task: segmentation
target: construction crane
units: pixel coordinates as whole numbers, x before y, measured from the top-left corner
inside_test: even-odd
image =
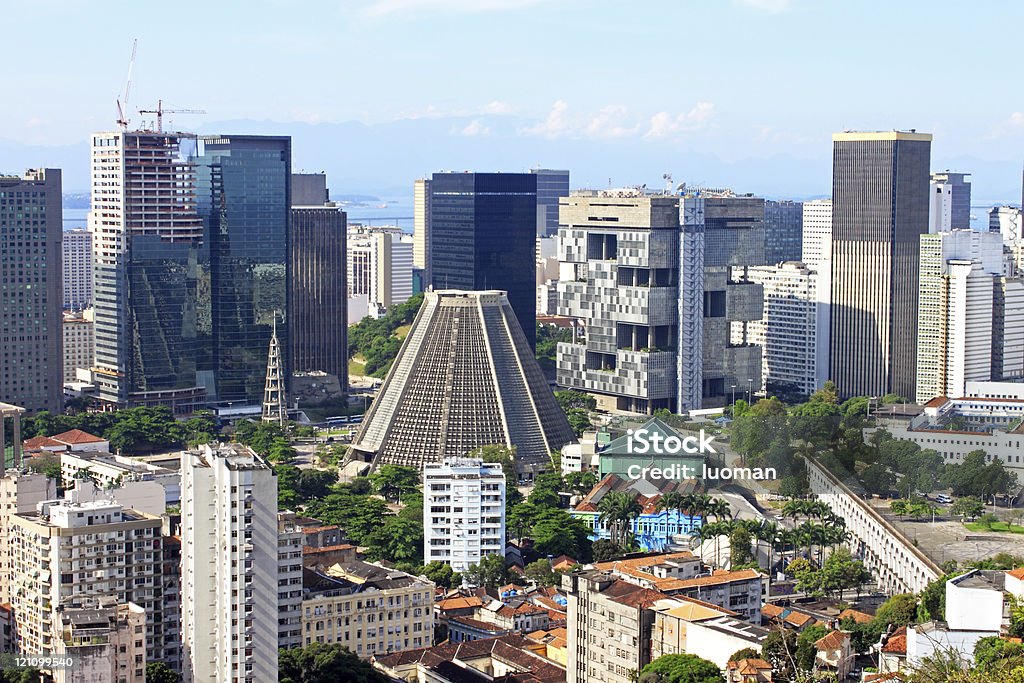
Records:
[[[122,130],[127,130],[128,122],[126,115],[128,111],[128,104],[130,92],[132,74],[136,56],[137,43],[137,39],[133,39],[133,44],[126,82],[123,94],[123,104],[120,97],[116,100],[118,115],[117,123]]]
[[[156,132],[163,133],[163,114],[168,113],[201,114],[206,114],[206,110],[190,109],[165,109],[162,104],[162,100],[158,100],[157,108],[153,110],[139,110],[140,114],[156,114]]]

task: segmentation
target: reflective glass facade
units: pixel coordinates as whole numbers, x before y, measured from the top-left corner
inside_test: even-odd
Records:
[[[430,243],[430,281],[435,289],[487,290],[494,289],[506,291],[509,301],[532,348],[535,343],[536,317],[535,262],[537,206],[537,176],[533,174],[499,173],[438,173],[432,175],[430,207],[431,238]]]
[[[211,365],[200,372],[200,383],[206,386],[208,400],[215,404],[259,402],[263,392],[268,351],[274,317],[278,315],[277,332],[286,364],[290,360],[286,310],[290,206],[290,137],[255,136],[200,137],[196,155],[198,211],[203,220],[205,245],[209,255],[209,294],[200,290],[197,296],[210,298]],[[287,366],[285,376],[290,376],[291,369]]]

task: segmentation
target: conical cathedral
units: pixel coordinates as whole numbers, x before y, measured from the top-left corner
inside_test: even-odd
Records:
[[[549,453],[574,440],[574,434],[547,383],[504,292],[444,290],[425,293],[424,302],[385,381],[365,417],[352,449],[376,466],[389,463],[417,467],[449,457],[463,456],[480,446],[498,444],[516,448],[516,469],[521,473],[533,473],[550,468]]]

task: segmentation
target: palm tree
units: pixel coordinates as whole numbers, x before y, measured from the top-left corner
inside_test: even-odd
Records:
[[[682,516],[683,512],[687,507],[688,503],[685,495],[677,492],[669,492],[660,496],[656,506],[657,511],[667,510],[677,512],[676,520],[679,521],[679,517]],[[666,530],[668,527],[668,522],[666,519]]]
[[[621,491],[614,491],[604,496],[598,504],[599,516],[599,523],[607,523],[612,541],[624,549],[629,546],[626,542],[629,538],[632,520],[640,515],[642,509],[634,495]]]

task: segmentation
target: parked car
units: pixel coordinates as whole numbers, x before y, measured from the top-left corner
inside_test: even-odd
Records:
[[[949,505],[953,502],[952,498],[944,494],[939,494],[934,497],[937,503]]]

